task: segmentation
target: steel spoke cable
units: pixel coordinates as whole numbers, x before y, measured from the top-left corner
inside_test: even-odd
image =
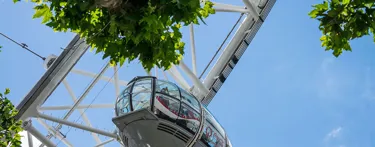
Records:
[[[1,35],[11,41],[23,48],[36,56],[42,59],[43,60],[47,59],[46,58],[42,56],[28,48],[27,44],[23,43],[20,43],[16,41],[4,34],[0,32],[0,36]]]

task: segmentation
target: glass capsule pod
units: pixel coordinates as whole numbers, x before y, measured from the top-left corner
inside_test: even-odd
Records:
[[[127,147],[183,147],[187,146],[192,147],[232,147],[232,146],[224,130],[208,109],[199,102],[193,95],[169,81],[159,80],[155,77],[149,76],[143,77],[135,77],[120,94],[116,101],[115,109],[116,115],[113,119],[114,123],[118,128],[122,143]]]

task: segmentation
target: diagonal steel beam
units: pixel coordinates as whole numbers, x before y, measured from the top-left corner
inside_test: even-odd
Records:
[[[21,120],[25,120],[29,117],[36,116],[37,112],[37,107],[44,103],[73,67],[87,50],[90,47],[77,35],[76,35],[59,57],[55,59],[46,72],[37,83],[26,96],[16,108],[20,111],[15,118]]]

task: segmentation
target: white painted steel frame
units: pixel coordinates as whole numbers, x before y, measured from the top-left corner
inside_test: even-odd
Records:
[[[68,92],[70,95],[74,103],[78,103],[78,102],[77,98],[73,92],[72,88],[70,86],[66,80],[65,78],[63,81],[63,84],[68,91]],[[88,118],[85,112],[83,111],[85,110],[79,109],[80,114],[85,124],[91,127],[92,126],[91,123]],[[90,133],[93,137],[95,141],[96,141],[98,145],[99,143],[100,145],[101,141],[98,135],[94,133]],[[78,107],[79,106],[74,107],[73,105],[73,107],[69,109],[71,110]]]
[[[48,147],[52,147],[56,146],[52,141],[48,139],[39,132],[36,128],[32,126],[31,120],[28,120],[23,122],[23,126],[24,130],[25,130],[36,138],[40,141],[45,145]]]
[[[30,132],[27,132],[28,145],[29,147],[33,147],[33,140],[32,136]]]
[[[78,69],[72,69],[71,72],[76,74],[80,74],[81,75],[90,77],[94,78],[98,75],[94,73],[93,73]],[[109,83],[114,83],[116,85],[117,85],[126,86],[127,84],[127,82],[122,80],[118,80],[117,83],[117,84],[115,83],[115,79],[111,79],[110,77],[105,76],[101,76],[100,79],[104,81],[111,82]]]
[[[114,108],[114,104],[93,104],[89,105],[80,105],[75,108],[77,109],[97,108],[95,109],[103,108],[109,108],[113,109]],[[53,110],[68,110],[72,108],[74,106],[43,106],[38,109],[42,111]]]
[[[117,134],[108,132],[98,129],[91,127],[90,127],[83,125],[71,122],[64,119],[54,118],[56,117],[51,117],[51,116],[40,113],[38,113],[38,117],[43,119],[55,122],[69,126],[77,128],[88,131],[99,134],[109,137],[117,139]]]
[[[108,63],[99,74],[97,74],[73,68],[89,47],[83,40],[76,36],[60,56],[58,56],[52,65],[45,64],[48,70],[24,99],[16,108],[20,111],[16,118],[26,120],[23,124],[26,131],[34,136],[44,144],[48,146],[54,146],[56,145],[44,136],[33,127],[31,122],[30,117],[34,117],[54,136],[60,139],[66,146],[74,146],[68,141],[58,132],[62,125],[65,125],[82,129],[90,132],[97,144],[97,146],[101,146],[110,142],[118,139],[117,134],[105,131],[91,127],[91,123],[85,113],[82,109],[93,108],[113,108],[114,104],[101,104],[79,105],[99,79],[103,80],[114,84],[116,98],[120,93],[120,86],[126,86],[127,82],[119,79],[118,74],[118,66],[114,66],[114,78],[103,76],[103,73],[108,69],[109,65]],[[196,52],[194,36],[194,27],[191,23],[189,27],[192,59],[192,70],[182,61],[176,66],[174,65],[171,69],[167,71],[178,84],[184,89],[191,92],[201,100],[202,100],[211,92],[211,88],[221,73],[223,68],[226,66],[228,61],[235,52],[238,47],[245,36],[255,35],[256,31],[251,31],[253,23],[259,20],[263,21],[260,14],[250,0],[243,0],[245,7],[241,6],[237,6],[219,3],[214,3],[214,9],[218,12],[235,12],[248,14],[223,52],[202,83],[197,76],[196,59]],[[62,81],[69,94],[74,102],[74,106],[48,106],[40,107],[46,100],[60,83]],[[64,79],[69,72],[94,78],[94,80],[81,97],[77,99],[68,83]],[[69,110],[63,119],[52,117],[38,112],[45,110],[65,110]],[[81,115],[86,125],[74,123],[67,120],[75,109],[79,109]],[[38,119],[42,119],[48,120],[59,123],[56,129]],[[177,68],[179,66],[182,70],[189,78],[194,85],[189,85]],[[99,134],[113,138],[112,139],[102,142],[97,135]],[[168,80],[167,74],[163,71],[164,78]],[[157,70],[155,67],[155,76],[157,76]],[[146,74],[152,75],[151,71]],[[274,3],[275,0],[268,0]]]
[[[69,141],[68,142],[64,136],[63,136],[58,132],[57,131],[57,130],[53,128],[43,121],[39,119],[36,119],[40,124],[54,136],[61,140],[65,145],[69,147],[73,147],[73,146]]]

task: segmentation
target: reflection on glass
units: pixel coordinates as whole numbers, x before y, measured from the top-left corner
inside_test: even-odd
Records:
[[[227,147],[232,147],[232,145],[229,139],[228,138],[227,136]]]
[[[151,93],[149,92],[139,92],[141,93],[133,94],[132,97],[133,107],[134,111],[137,110],[151,106],[150,105],[150,101]]]
[[[136,82],[133,87],[132,92],[134,94],[141,92],[151,92],[152,88],[151,90],[151,80],[153,79],[149,78],[144,78],[146,79],[141,79],[137,81]]]
[[[132,97],[133,111],[141,109],[150,106],[150,100],[152,91],[151,87],[152,79],[150,78],[147,78],[143,79],[137,80],[133,87],[132,93]]]
[[[225,136],[225,132],[223,128],[222,127],[218,122],[209,111],[208,109],[204,107],[206,120],[210,122],[219,132],[222,136]]]
[[[206,120],[204,124],[203,133],[202,138],[201,136],[201,141],[210,147],[225,147],[225,142],[224,133],[222,133],[219,131],[217,130],[222,130],[221,125],[217,126],[218,123],[216,121],[206,109],[204,109]]]
[[[203,134],[201,138],[201,141],[209,147],[225,147],[225,142],[224,137],[221,136],[218,132],[213,126],[206,122],[204,125],[203,132]]]
[[[179,115],[177,122],[177,124],[186,129],[192,133],[194,134],[195,133],[198,131],[200,123],[200,114],[195,110],[191,108],[191,107],[184,103],[182,103],[180,108]]]
[[[159,113],[158,114],[159,117],[174,122],[177,118],[179,112],[180,102],[177,100],[171,97],[157,93],[155,99],[154,105],[157,109]]]
[[[193,96],[184,90],[183,89],[179,89],[181,90],[181,98],[182,102],[186,103],[187,104],[193,108],[197,111],[200,112],[200,106],[198,100]]]
[[[116,104],[116,107],[117,115],[120,115],[130,112],[129,99],[129,93],[125,93],[125,90],[120,96]]]
[[[161,80],[157,80],[156,84],[155,91],[158,92],[169,95],[178,99],[180,99],[180,94],[179,89],[175,84],[165,81]]]

